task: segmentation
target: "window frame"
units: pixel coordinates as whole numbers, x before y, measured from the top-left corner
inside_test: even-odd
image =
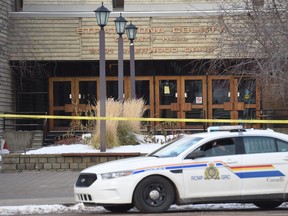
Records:
[[[124,8],[124,2],[126,1],[122,0],[112,0],[112,4],[113,10],[123,10]]]

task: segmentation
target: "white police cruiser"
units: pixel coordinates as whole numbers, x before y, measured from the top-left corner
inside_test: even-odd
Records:
[[[114,161],[93,166],[82,171],[74,187],[75,200],[87,204],[99,205],[112,212],[125,212],[135,206],[140,212],[152,213],[165,212],[173,204],[181,205],[207,203],[252,203],[261,208],[266,209],[276,208],[288,200],[288,135],[268,130],[257,130],[249,129],[245,130],[241,127],[212,127],[205,133],[199,133],[191,135],[185,135],[177,140],[145,156]]]

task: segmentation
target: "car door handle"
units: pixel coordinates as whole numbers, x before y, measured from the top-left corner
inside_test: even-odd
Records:
[[[227,159],[226,164],[235,164],[239,162],[235,160],[230,159],[232,160],[228,160]]]
[[[284,160],[287,161],[288,161],[288,156],[284,157]]]

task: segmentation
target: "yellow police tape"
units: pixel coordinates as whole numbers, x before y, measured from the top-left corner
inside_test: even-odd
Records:
[[[82,120],[104,120],[125,121],[139,121],[160,122],[162,121],[167,122],[192,122],[213,123],[259,123],[263,123],[268,124],[266,123],[275,124],[288,124],[288,120],[260,120],[232,119],[195,119],[163,118],[144,118],[122,117],[110,117],[78,116],[65,116],[43,115],[28,115],[6,114],[0,114],[0,117],[5,118],[21,118],[42,119],[61,119]]]

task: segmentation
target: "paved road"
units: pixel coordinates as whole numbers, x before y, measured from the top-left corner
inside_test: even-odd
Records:
[[[38,205],[53,204],[58,204],[71,205],[75,204],[73,193],[73,186],[77,179],[79,172],[25,172],[21,173],[0,173],[0,206]],[[159,215],[195,216],[229,216],[233,215],[238,216],[288,216],[288,203],[285,207],[272,211],[262,211],[256,208],[243,210],[227,208],[228,209],[222,208],[215,210],[209,210],[204,207],[199,209],[183,208],[183,210],[171,209],[167,212]],[[105,210],[101,211],[91,208],[88,212],[75,213],[77,212],[62,213],[40,214],[43,216],[68,216],[112,215]],[[157,214],[142,214],[137,211],[132,211],[125,214],[112,214],[115,216],[119,215],[124,216],[138,216],[142,215],[149,216],[160,216]]]
[[[24,172],[20,173],[0,173],[0,200],[1,206],[33,205],[54,204],[71,204],[75,203],[73,193],[73,186],[77,179],[79,172]]]

